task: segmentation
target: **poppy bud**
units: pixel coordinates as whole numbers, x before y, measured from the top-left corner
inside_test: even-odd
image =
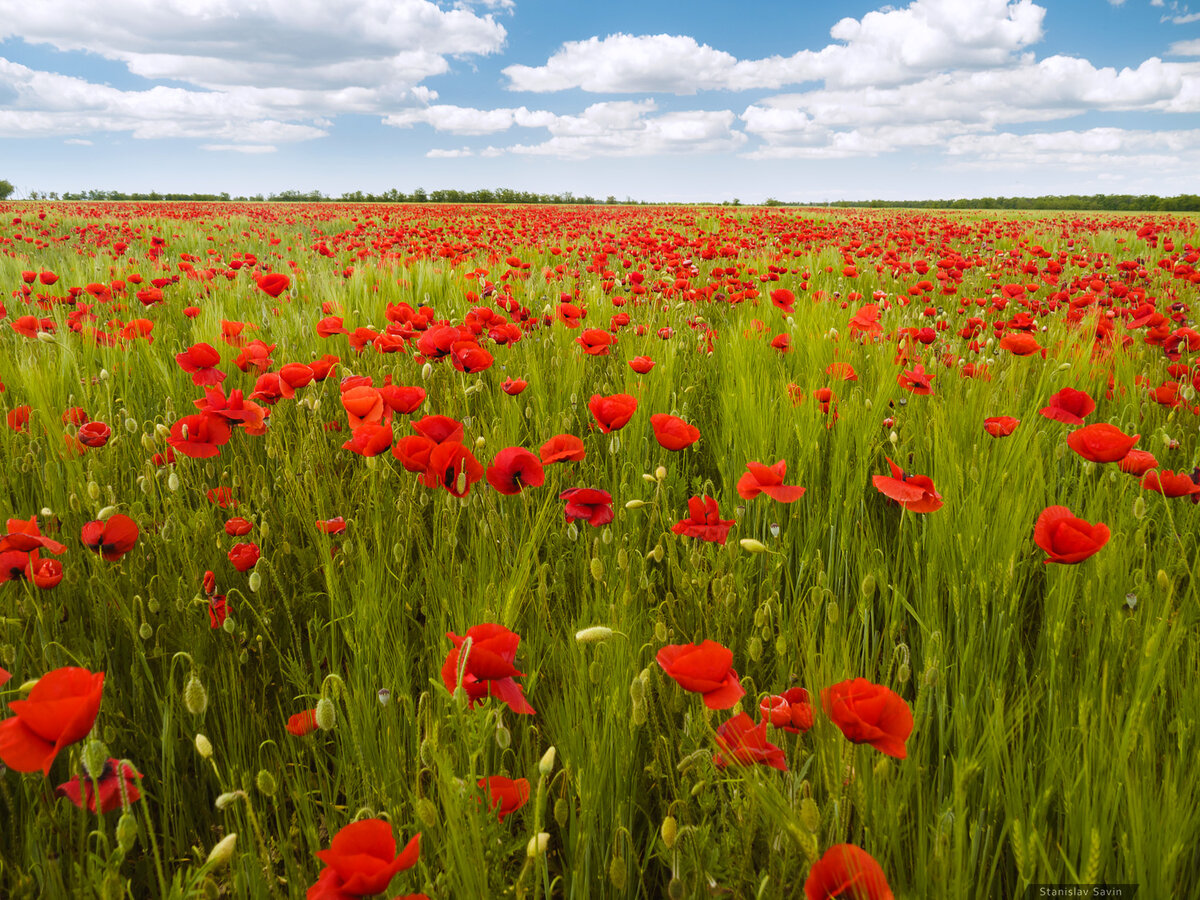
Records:
[[[653,474],[645,473],[642,476],[644,481],[651,483],[655,483],[656,480]]]
[[[756,662],[761,658],[762,652],[762,643],[758,636],[752,637],[748,643],[748,653],[751,659]]]
[[[100,494],[100,487],[95,481],[89,481],[87,488],[87,492],[90,498],[94,501],[99,500]]]
[[[256,779],[256,786],[260,792],[269,797],[274,795],[277,788],[277,784],[273,775],[265,769],[261,769],[257,774]]]
[[[109,758],[109,751],[103,742],[97,739],[90,739],[83,748],[81,761],[85,770],[89,777],[100,778]]]
[[[831,600],[827,605],[826,614],[830,623],[836,623],[839,618],[839,608],[837,602]]]
[[[538,766],[540,775],[544,777],[549,775],[553,770],[556,757],[556,748],[552,745],[546,751],[539,762]]]
[[[605,626],[593,626],[578,631],[575,636],[576,641],[580,643],[595,643],[605,640],[613,634],[613,630]]]
[[[422,797],[415,803],[415,810],[417,817],[426,828],[432,829],[438,824],[438,814],[436,806],[429,798]]]
[[[322,697],[318,702],[315,709],[315,720],[318,727],[323,731],[330,731],[336,725],[336,711],[332,700],[327,697]]]
[[[139,636],[141,640],[146,641],[150,640],[153,635],[153,627],[147,622],[143,622],[139,629]]]
[[[897,679],[900,684],[904,684],[907,683],[910,677],[910,668],[908,663],[902,663],[899,667],[897,673]]]
[[[637,499],[626,501],[625,508],[630,510],[639,509],[647,505],[644,501]]]
[[[860,588],[863,599],[871,599],[875,592],[876,586],[876,582],[873,574],[867,574],[862,580]]]
[[[623,546],[618,552],[617,560],[619,568],[626,570],[629,566],[629,561],[628,554],[625,548]]]
[[[1144,518],[1146,514],[1146,504],[1143,497],[1139,496],[1135,501],[1133,507],[1133,514],[1136,519],[1140,520]]]
[[[669,900],[681,900],[684,896],[684,886],[682,881],[676,876],[672,876],[668,884],[668,888],[667,893]]]
[[[655,636],[659,643],[665,643],[667,639],[667,629],[665,623],[660,619],[655,626]]]
[[[627,865],[624,859],[619,856],[614,856],[611,861],[608,871],[610,883],[615,887],[617,891],[623,891],[626,883],[626,873]]]
[[[816,833],[820,826],[820,816],[818,807],[814,800],[810,797],[806,797],[801,801],[800,810],[800,817],[801,823],[805,829],[812,833]]]
[[[421,372],[422,380],[427,381],[432,376],[433,370],[432,363],[426,362],[422,368]]]
[[[382,706],[386,706],[389,704],[391,697],[391,693],[389,689],[381,687],[377,693],[378,700]]]
[[[495,740],[498,747],[502,750],[508,749],[511,744],[511,732],[502,723],[496,728]]]
[[[654,474],[656,479],[660,482],[666,479],[667,475],[667,471],[665,467],[660,465],[656,469]]]
[[[559,797],[555,802],[553,809],[553,815],[560,828],[565,827],[569,814],[569,806],[565,798]]]
[[[602,561],[597,557],[593,557],[590,562],[590,571],[592,576],[595,581],[602,581],[604,576],[604,566]]]
[[[135,844],[138,833],[138,828],[136,818],[126,810],[119,818],[116,828],[116,836],[118,845],[123,853],[128,854]]]
[[[644,697],[644,684],[639,676],[634,678],[630,685],[629,691],[631,700],[635,706],[641,703]]]
[[[220,794],[215,801],[215,806],[218,811],[223,811],[240,798],[242,792],[238,791],[232,791]]]
[[[257,570],[252,571],[248,579],[248,586],[251,591],[256,593],[259,589],[261,585],[261,574]]]
[[[206,689],[193,670],[183,690],[183,697],[185,708],[193,715],[203,715],[207,707],[208,697]]]
[[[195,737],[194,742],[197,751],[202,758],[207,759],[211,759],[213,754],[213,748],[208,738],[203,734],[198,733]]]
[[[540,832],[529,839],[526,849],[527,857],[533,859],[545,853],[549,844],[550,836],[547,832]]]
[[[124,423],[127,432],[131,434],[136,433],[139,428],[138,422],[132,418],[127,418]]]
[[[213,847],[206,861],[206,865],[216,868],[226,865],[232,857],[236,847],[237,833],[230,833]]]
[[[649,556],[652,556],[656,562],[661,563],[665,554],[664,548],[661,544],[657,544],[654,549],[650,551]]]
[[[757,554],[762,553],[766,551],[766,546],[759,541],[751,538],[740,539],[739,543],[743,549],[749,552]]]

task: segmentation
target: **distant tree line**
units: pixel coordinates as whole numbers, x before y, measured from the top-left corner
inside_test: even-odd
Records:
[[[346,192],[336,197],[327,195],[317,190],[308,191],[288,190],[267,195],[233,196],[226,191],[218,194],[202,193],[127,192],[107,190],[90,190],[64,193],[31,191],[28,199],[100,202],[107,201],[275,202],[294,203],[319,203],[336,202],[359,203],[484,203],[517,204],[615,204],[621,201],[611,194],[603,202],[589,195],[576,196],[570,191],[559,193],[540,193],[507,188],[466,190],[450,189],[425,190],[419,187],[409,194],[394,188],[378,194],[361,191]],[[2,191],[7,182],[0,182],[0,200],[5,196]],[[625,203],[637,202],[626,197]]]
[[[847,208],[887,208],[1025,210],[1185,212],[1200,211],[1200,196],[1187,194],[1168,197],[1153,195],[1096,194],[1092,195],[1049,195],[1034,197],[989,197],[968,199],[891,201],[879,200],[797,204],[787,204],[796,205]],[[769,198],[765,205],[784,205]]]

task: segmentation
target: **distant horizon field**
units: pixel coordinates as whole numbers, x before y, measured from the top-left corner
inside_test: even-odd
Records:
[[[1200,236],[1195,213],[595,204],[96,202],[0,201],[0,822],[0,895],[7,897],[734,897],[895,900],[1026,897],[1038,885],[1138,885],[1138,897],[1200,898],[1200,745],[1200,418]]]

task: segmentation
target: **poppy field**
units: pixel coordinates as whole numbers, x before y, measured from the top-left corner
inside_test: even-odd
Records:
[[[1191,217],[703,208],[0,203],[0,895],[7,897],[495,897],[1016,898],[1036,883],[1137,883],[1140,898],[1200,897],[1200,560],[1199,233]]]

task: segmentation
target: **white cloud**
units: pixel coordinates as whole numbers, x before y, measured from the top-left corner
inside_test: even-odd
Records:
[[[64,144],[70,145],[87,146],[93,146],[93,141],[85,139],[72,138],[64,141]]]
[[[221,152],[238,152],[248,154],[259,154],[272,153],[277,151],[277,147],[273,145],[263,144],[204,144],[199,148],[206,151]]]
[[[425,153],[425,157],[433,159],[443,159],[464,158],[473,156],[473,152],[467,147],[456,149],[431,149]]]
[[[263,144],[322,136],[328,126],[320,120],[341,113],[385,113],[410,104],[431,102],[437,95],[420,82],[450,70],[450,58],[498,52],[507,34],[491,13],[479,15],[466,4],[448,10],[426,0],[39,0],[0,0],[0,40],[16,38],[66,51],[86,51],[123,64],[131,73],[151,80],[171,82],[145,91],[122,91],[0,61],[0,94],[18,93],[0,112],[0,132],[6,135],[130,130],[138,137],[202,136],[232,143]],[[502,10],[512,5],[501,0],[483,5]],[[145,103],[146,115],[133,107]]]
[[[386,118],[384,123],[398,127],[427,124],[437,131],[470,135],[499,133],[514,126],[545,129],[551,134],[548,140],[538,143],[486,148],[479,154],[488,158],[508,153],[581,159],[596,156],[646,156],[695,152],[724,152],[740,148],[747,140],[744,134],[733,129],[735,117],[732,111],[679,111],[658,113],[654,100],[637,101],[610,101],[593,104],[577,115],[563,115],[522,107],[487,110],[443,105],[404,111]],[[437,156],[466,155],[455,151],[438,151]]]
[[[1189,24],[1200,21],[1200,13],[1189,13],[1191,14],[1178,15],[1170,17],[1169,21],[1174,24],[1178,25],[1185,24]]]
[[[914,0],[906,8],[876,10],[859,19],[845,18],[834,25],[829,34],[838,42],[817,51],[802,50],[791,56],[744,60],[683,35],[616,35],[566,43],[541,66],[512,65],[503,70],[513,90],[544,92],[578,88],[591,92],[632,93],[659,92],[690,94],[700,90],[771,89],[818,80],[833,86],[896,83],[945,68],[976,68],[1006,64],[1020,50],[1040,40],[1045,9],[1027,0]]]
[[[1200,130],[1151,131],[1114,128],[1096,128],[1083,131],[1069,131],[1022,134],[1005,133],[988,135],[959,136],[949,141],[946,150],[948,157],[976,167],[1007,167],[1023,169],[1034,167],[1130,175],[1187,174],[1192,188],[1197,182],[1196,170],[1200,162]],[[1180,189],[1187,186],[1176,183]]]
[[[1171,44],[1168,50],[1168,55],[1175,56],[1200,56],[1200,39],[1175,42]]]

